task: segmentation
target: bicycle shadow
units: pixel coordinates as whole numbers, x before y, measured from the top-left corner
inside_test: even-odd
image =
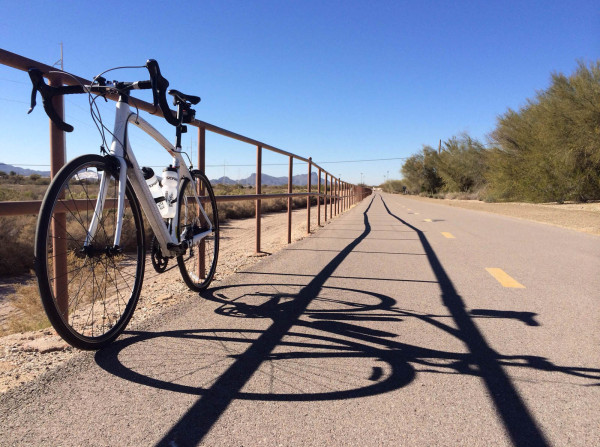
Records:
[[[533,356],[502,356],[491,349],[473,321],[477,318],[512,318],[529,325],[535,323],[534,314],[488,310],[468,311],[422,232],[391,213],[383,200],[387,212],[417,234],[438,282],[443,302],[454,325],[439,322],[440,315],[425,314],[397,308],[398,302],[389,296],[363,290],[326,286],[325,282],[348,255],[370,232],[368,213],[374,201],[374,197],[363,214],[364,231],[305,285],[287,283],[269,284],[274,289],[287,288],[285,292],[246,292],[256,286],[249,283],[213,288],[203,297],[217,304],[216,313],[233,318],[262,319],[271,323],[265,330],[231,329],[182,330],[154,333],[136,331],[96,354],[96,363],[107,371],[126,380],[165,390],[199,396],[197,401],[157,444],[167,446],[174,441],[179,445],[197,445],[235,399],[258,400],[308,401],[351,399],[390,392],[409,385],[414,379],[417,371],[428,373],[473,375],[482,379],[515,445],[549,445],[502,367],[515,366],[562,373],[594,379],[600,379],[600,370],[557,366],[545,359]],[[435,350],[396,341],[397,334],[370,328],[360,324],[375,321],[400,323],[410,318],[431,325],[460,340],[470,349],[467,353]],[[195,362],[185,374],[168,370],[170,365],[146,366],[147,358],[143,357],[137,364],[121,354],[128,348],[139,349],[142,345],[150,352],[157,348],[169,354],[169,362],[178,361],[172,353],[177,352],[182,363],[190,364],[190,354]],[[196,354],[208,352],[217,346],[222,350],[216,357],[201,358]],[[352,299],[354,293],[360,295],[360,299]]]

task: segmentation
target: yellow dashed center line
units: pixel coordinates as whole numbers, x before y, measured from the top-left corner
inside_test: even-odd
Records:
[[[486,271],[492,275],[502,286],[510,288],[526,288],[510,276],[500,268],[486,268]]]
[[[450,239],[454,239],[455,237],[455,236],[448,232],[442,232],[441,234],[447,238]]]

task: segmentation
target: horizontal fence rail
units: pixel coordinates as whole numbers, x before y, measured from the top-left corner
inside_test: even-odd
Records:
[[[308,158],[303,157],[200,120],[195,120],[189,124],[198,128],[198,166],[201,172],[205,172],[206,130],[256,147],[257,154],[255,194],[216,196],[217,202],[248,201],[255,201],[256,237],[256,252],[261,253],[261,200],[282,198],[287,199],[287,242],[291,243],[292,213],[292,198],[297,197],[306,197],[307,207],[307,233],[310,233],[311,197],[317,197],[317,225],[320,227],[322,214],[325,222],[362,200],[372,192],[370,188],[354,185],[337,178]],[[288,193],[262,194],[262,153],[263,149],[288,157],[289,164]],[[65,163],[65,134],[50,121],[50,168],[52,178]],[[39,68],[43,73],[56,72],[56,68],[22,56],[0,49],[0,63],[24,72],[31,68]],[[0,216],[10,216],[39,213],[41,201],[12,201],[10,202],[0,202]],[[293,192],[292,177],[294,159],[308,164],[307,192]],[[52,73],[45,75],[52,86],[90,84],[90,81],[72,74],[66,75]],[[129,104],[153,115],[163,116],[162,111],[154,105],[132,97]],[[63,97],[54,97],[56,111],[63,111]],[[317,171],[318,184],[313,192],[312,177],[313,170]],[[116,101],[118,95],[106,95],[106,98]],[[323,203],[323,213],[320,211]]]

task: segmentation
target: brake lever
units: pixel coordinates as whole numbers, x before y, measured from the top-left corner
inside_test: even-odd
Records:
[[[42,96],[44,110],[48,116],[58,128],[69,133],[73,131],[73,127],[63,121],[52,106],[52,98],[55,94],[56,89],[52,88],[45,83],[43,79],[43,74],[40,69],[30,68],[28,72],[33,85],[32,99],[31,106],[29,113],[32,111],[36,104],[36,91],[39,91]]]
[[[40,82],[44,83],[43,82],[42,73],[39,69],[32,68],[28,70],[28,72],[33,86],[32,90],[30,108],[27,114],[30,114],[34,109],[36,105],[36,101],[37,91],[40,90]]]
[[[31,101],[30,108],[27,113],[28,114],[30,114],[34,109],[36,105],[37,88],[34,86],[32,90],[31,97]]]

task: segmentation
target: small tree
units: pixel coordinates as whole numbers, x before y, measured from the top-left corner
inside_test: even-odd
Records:
[[[438,172],[444,183],[443,190],[447,192],[472,192],[478,190],[484,186],[485,182],[485,174],[487,170],[487,151],[481,142],[471,138],[468,134],[464,133],[459,136],[454,136],[444,143],[444,147],[439,155]]]

